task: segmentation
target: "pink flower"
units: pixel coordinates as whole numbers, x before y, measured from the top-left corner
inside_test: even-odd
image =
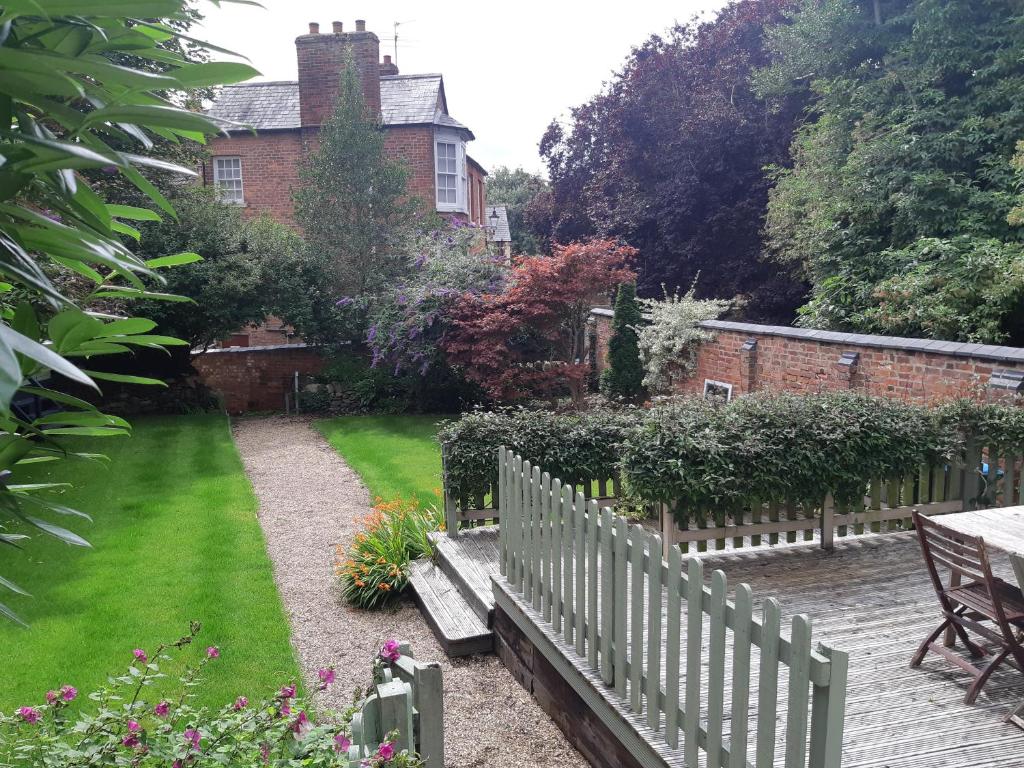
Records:
[[[26,723],[34,724],[38,722],[40,718],[40,713],[34,707],[24,706],[17,709],[17,713]]]
[[[181,760],[175,759],[172,764],[172,768],[183,768],[183,764]]]
[[[45,697],[47,703],[50,704],[54,703],[58,698],[58,694],[55,690],[50,690],[46,692]]]
[[[133,649],[133,655],[139,663],[144,664],[149,660],[144,650],[140,648]]]
[[[296,694],[296,688],[295,684],[292,684],[281,688],[280,693],[280,697],[286,699],[293,698]]]
[[[196,729],[189,728],[185,730],[183,734],[186,742],[191,749],[199,749],[201,738],[200,732]]]
[[[213,659],[219,658],[220,654],[219,648],[216,646],[209,646],[206,650],[206,654],[208,658]]]
[[[66,702],[70,702],[76,698],[78,693],[76,688],[70,685],[65,685],[61,687],[60,692],[61,699]]]
[[[129,732],[136,733],[141,730],[141,726],[138,722],[133,720],[129,720],[127,725]]]
[[[388,742],[380,745],[376,756],[385,761],[390,760],[394,757],[395,753],[394,747],[392,743]]]
[[[239,696],[235,701],[233,707],[236,710],[240,710],[244,708],[248,705],[248,701],[247,697],[243,696]]]
[[[333,668],[322,668],[318,670],[318,676],[321,682],[319,689],[324,690],[335,681],[335,672]]]
[[[166,701],[160,701],[154,708],[154,713],[160,717],[164,717],[168,715],[169,711],[169,703]]]
[[[291,726],[295,740],[301,740],[312,728],[312,724],[304,711],[300,711]]]
[[[287,701],[286,701],[281,704],[279,712],[280,716],[284,717],[289,715],[291,711],[291,707]]]
[[[270,750],[270,746],[265,742],[260,745],[260,753],[262,758],[265,763],[268,762],[268,758]]]
[[[122,743],[125,747],[132,748],[138,746],[139,742],[138,737],[134,734],[129,734],[122,739]]]
[[[392,662],[392,663],[397,662],[400,656],[399,644],[397,640],[390,639],[385,642],[380,651],[380,657],[385,660]]]
[[[352,744],[350,740],[343,732],[335,735],[334,739],[335,745],[335,751],[340,752],[347,752]]]

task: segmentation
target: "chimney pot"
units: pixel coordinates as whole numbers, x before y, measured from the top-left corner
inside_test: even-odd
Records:
[[[383,55],[383,60],[385,64],[391,64],[392,60],[391,55]]]
[[[319,24],[315,22],[309,22],[309,34],[319,34]]]
[[[343,34],[343,23],[339,21],[333,21],[332,24],[334,34]]]
[[[366,24],[365,20],[358,19],[355,21],[356,27],[356,32],[366,32]]]

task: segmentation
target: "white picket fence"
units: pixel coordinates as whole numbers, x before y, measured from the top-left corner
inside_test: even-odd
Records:
[[[500,570],[507,583],[532,605],[534,621],[546,623],[628,708],[673,749],[682,749],[686,764],[728,768],[782,766],[786,768],[839,768],[841,761],[848,655],[825,646],[812,647],[810,619],[794,616],[788,638],[782,630],[781,608],[775,599],[764,599],[761,617],[754,617],[752,590],[742,583],[735,588],[735,601],[728,600],[726,574],[715,570],[707,588],[700,559],[691,559],[684,565],[679,547],[671,547],[663,561],[661,538],[623,519],[503,448],[498,450],[500,501]]]

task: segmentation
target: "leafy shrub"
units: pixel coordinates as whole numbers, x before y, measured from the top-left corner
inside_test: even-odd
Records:
[[[10,715],[0,713],[0,766],[76,766],[119,765],[140,768],[195,768],[266,765],[323,768],[349,765],[350,723],[358,703],[341,713],[327,713],[315,720],[292,682],[273,695],[256,701],[243,696],[215,711],[192,706],[195,689],[202,685],[202,670],[221,656],[217,646],[206,647],[198,663],[186,664],[177,676],[177,690],[168,690],[166,668],[194,642],[201,626],[194,622],[188,635],[148,652],[136,648],[126,673],[110,677],[108,685],[87,696],[94,704],[74,713],[68,709],[79,693],[71,684],[46,693],[41,703],[22,706]],[[423,762],[413,753],[396,750],[391,736],[365,764],[374,768],[419,768]],[[388,642],[373,665],[374,674],[394,657],[387,650],[397,643]],[[333,668],[320,669],[321,689],[334,682]],[[161,697],[145,696],[159,682]]]
[[[634,283],[627,283],[620,286],[616,297],[612,327],[612,334],[608,343],[608,366],[601,376],[601,391],[611,397],[619,397],[633,400],[643,395],[643,386],[644,370],[640,354],[638,331],[644,321],[636,295],[636,287]]]
[[[432,556],[433,550],[428,534],[443,528],[444,523],[443,514],[436,505],[421,506],[417,499],[407,500],[397,498],[387,502],[377,497],[372,513],[363,518],[364,530],[356,535],[353,546],[346,552],[339,546],[336,563],[336,572],[341,578],[343,595],[348,602],[361,608],[372,609],[385,605],[402,592],[408,583],[410,562],[417,559]]]
[[[457,499],[465,499],[487,493],[497,481],[497,448],[502,445],[541,467],[552,476],[566,481],[611,478],[616,472],[620,446],[629,430],[635,427],[640,418],[637,408],[604,408],[564,413],[522,408],[509,408],[492,411],[476,410],[444,424],[439,433],[439,440],[444,448],[447,492]]]
[[[700,322],[717,318],[730,306],[731,302],[717,299],[699,300],[695,298],[696,281],[685,294],[665,294],[664,300],[642,299],[640,303],[642,309],[649,317],[649,322],[638,329],[638,342],[646,373],[642,384],[651,392],[671,392],[673,379],[689,375],[695,368],[698,345],[713,339],[712,333],[700,327]]]

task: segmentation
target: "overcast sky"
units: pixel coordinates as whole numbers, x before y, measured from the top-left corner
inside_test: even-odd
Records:
[[[633,46],[700,11],[711,16],[726,0],[633,0],[629,3],[570,0],[522,0],[514,4],[492,2],[456,3],[431,0],[262,0],[265,9],[228,4],[219,9],[208,3],[202,5],[207,17],[199,37],[247,56],[266,80],[296,80],[295,37],[308,31],[308,22],[320,22],[321,31],[330,31],[332,21],[343,21],[346,30],[354,30],[354,20],[360,17],[381,40],[381,54],[394,53],[394,22],[398,22],[398,64],[402,73],[442,72],[450,113],[473,130],[477,137],[468,150],[487,169],[500,165],[543,170],[536,145],[551,119],[566,116],[570,107],[588,100],[623,62]]]

